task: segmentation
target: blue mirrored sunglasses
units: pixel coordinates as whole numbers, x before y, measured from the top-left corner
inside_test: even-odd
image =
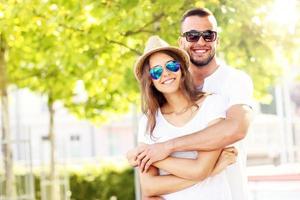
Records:
[[[154,67],[149,70],[150,74],[152,79],[157,80],[160,78],[163,72],[163,67],[159,65],[158,65]],[[180,64],[178,61],[172,60],[173,61],[168,61],[165,66],[168,71],[173,72],[177,72],[180,68],[181,65]]]

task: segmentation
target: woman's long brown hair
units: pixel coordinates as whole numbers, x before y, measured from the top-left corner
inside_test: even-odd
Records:
[[[164,96],[161,92],[157,90],[153,84],[151,77],[149,73],[150,66],[149,65],[149,59],[150,55],[145,61],[142,67],[142,75],[140,83],[141,91],[142,108],[142,112],[146,115],[148,120],[147,123],[147,132],[149,132],[152,137],[152,133],[156,125],[156,116],[159,108],[163,106],[167,102]],[[181,74],[180,86],[179,86],[182,91],[184,95],[191,104],[197,105],[196,102],[205,94],[197,90],[193,83],[192,78],[188,70],[188,66],[182,66],[186,64],[183,59],[175,53],[170,51],[165,50],[160,52],[164,53],[170,56],[181,63]]]

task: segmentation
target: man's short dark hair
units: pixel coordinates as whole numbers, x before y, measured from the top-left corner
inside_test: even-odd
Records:
[[[213,13],[209,10],[205,8],[195,8],[191,9],[185,12],[183,16],[182,15],[181,24],[187,17],[194,16],[205,17],[209,16],[213,16]]]

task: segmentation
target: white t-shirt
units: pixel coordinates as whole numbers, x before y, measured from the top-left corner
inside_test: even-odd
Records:
[[[240,70],[235,69],[225,65],[226,64],[221,64],[214,73],[205,79],[202,91],[211,93],[215,93],[223,96],[226,100],[226,110],[233,105],[242,104],[249,105],[251,108],[253,104],[252,98],[253,90],[253,84],[251,78],[244,72]],[[227,167],[226,172],[231,190],[232,198],[234,200],[247,200],[248,198],[247,178],[246,173],[246,154],[243,140],[233,144],[238,149],[238,153],[237,162]]]
[[[221,95],[217,95],[213,94],[206,97],[202,105],[197,112],[193,118],[184,125],[179,127],[174,126],[166,120],[159,110],[156,117],[156,125],[151,137],[146,131],[147,118],[144,115],[141,119],[139,125],[138,137],[138,141],[144,143],[151,144],[159,142],[162,142],[191,133],[198,131],[207,127],[208,123],[218,118],[225,118],[226,106],[224,105],[225,99]],[[185,199],[192,200],[206,199],[213,200],[231,200],[231,193],[225,171],[215,176],[206,179],[190,187],[171,194],[163,195],[163,198],[167,200],[181,200]],[[198,154],[196,151],[186,151],[184,152],[174,152],[171,156],[182,158],[189,158],[193,159],[197,158]],[[160,175],[164,175],[168,173],[166,171],[159,170]]]

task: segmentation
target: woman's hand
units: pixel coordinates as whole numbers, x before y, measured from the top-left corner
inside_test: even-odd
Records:
[[[236,162],[238,152],[236,148],[234,147],[230,147],[223,149],[222,153],[221,153],[215,166],[210,176],[213,176],[219,173],[225,169],[228,166]]]

